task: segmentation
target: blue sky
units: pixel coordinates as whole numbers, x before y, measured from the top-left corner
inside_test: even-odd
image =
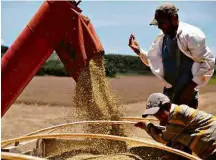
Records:
[[[163,2],[156,1],[84,1],[78,6],[83,10],[83,14],[89,17],[91,20],[107,53],[117,53],[134,55],[128,46],[128,39],[131,33],[135,33],[140,45],[143,49],[148,50],[156,36],[160,32],[158,28],[153,26],[148,26],[154,15],[155,8]],[[41,1],[5,1],[7,0],[1,2],[1,36],[2,44],[10,46],[38,9],[43,2]],[[206,34],[207,43],[216,56],[216,2],[208,2],[204,1],[197,2],[193,1],[189,2],[178,2],[174,1],[173,3],[179,8],[179,16],[181,21],[189,23],[198,27]]]

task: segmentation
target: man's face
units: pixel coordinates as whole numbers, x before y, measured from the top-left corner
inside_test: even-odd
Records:
[[[168,122],[169,118],[170,111],[164,110],[160,110],[154,115],[160,122],[160,124],[165,126]]]
[[[175,35],[177,30],[177,23],[178,19],[177,21],[176,17],[172,16],[171,17],[167,16],[160,16],[157,14],[156,13],[155,18],[158,22],[158,28],[161,29],[164,34],[173,35]]]
[[[172,32],[172,27],[168,19],[159,19],[157,20],[158,22],[158,28],[161,29],[164,34],[169,34],[170,32],[171,30]]]

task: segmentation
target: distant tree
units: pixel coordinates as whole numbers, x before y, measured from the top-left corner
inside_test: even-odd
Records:
[[[118,75],[118,73],[125,74],[151,74],[150,69],[149,67],[145,66],[137,56],[124,55],[120,55],[109,54],[105,55],[105,59],[106,63],[105,65],[110,69],[111,67],[115,70]]]
[[[216,64],[215,62],[214,73],[213,75],[216,75]],[[215,61],[216,63],[216,58]]]
[[[116,77],[116,71],[115,67],[113,63],[109,63],[107,59],[105,59],[105,72],[107,77],[111,77],[112,78]]]
[[[1,57],[5,54],[9,47],[5,46],[6,45],[1,45]]]

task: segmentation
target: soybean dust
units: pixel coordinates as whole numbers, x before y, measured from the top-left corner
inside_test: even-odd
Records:
[[[113,120],[118,121],[122,117],[121,110],[121,105],[118,103],[116,94],[111,89],[108,83],[105,73],[104,60],[104,56],[95,56],[89,63],[89,65],[84,68],[81,73],[79,77],[78,81],[76,85],[76,93],[74,99],[75,106],[78,112],[79,119],[86,120]],[[117,141],[105,140],[95,140],[90,142],[96,148],[101,150],[99,151],[105,153],[110,152],[120,152],[125,151],[127,147],[126,143]],[[99,134],[106,134],[113,135],[124,136],[124,132],[122,128],[118,125],[107,126],[98,124],[99,125],[89,125],[85,128],[85,132]]]

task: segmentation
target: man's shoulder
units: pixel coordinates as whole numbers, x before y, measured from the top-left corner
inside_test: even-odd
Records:
[[[172,113],[171,111],[173,117],[176,117],[184,115],[185,111],[189,108],[188,107],[187,105],[174,105],[173,109]]]
[[[191,37],[196,37],[205,38],[205,35],[203,31],[199,28],[195,26],[188,23],[182,22],[179,23],[180,30],[184,36]]]
[[[187,122],[187,119],[185,114],[188,108],[188,106],[186,105],[176,105],[174,108],[173,112],[171,112],[168,123],[172,125],[175,124],[173,125],[177,125],[186,126]]]

